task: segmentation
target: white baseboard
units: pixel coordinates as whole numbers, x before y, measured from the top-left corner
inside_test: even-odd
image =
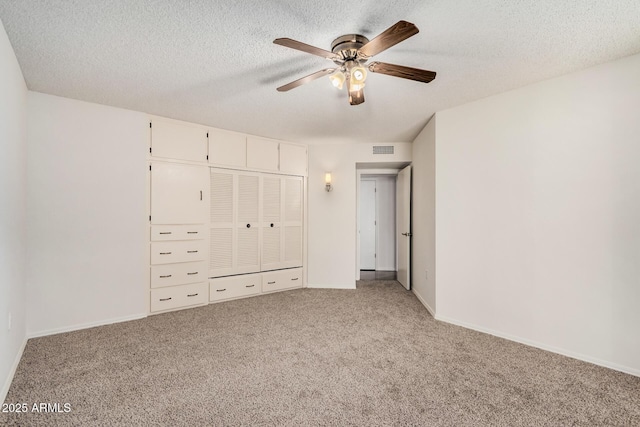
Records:
[[[412,292],[423,305],[431,315],[432,317],[436,318],[435,311],[435,310],[431,308],[429,304],[427,303],[425,299],[423,299],[421,295],[416,292],[415,289],[412,288]]]
[[[640,370],[633,368],[621,365],[564,349],[548,345],[542,343],[497,331],[454,319],[436,315],[434,319],[441,321],[488,334],[526,345],[586,362],[639,377],[640,377]]]
[[[62,333],[85,329],[117,323],[141,319],[147,317],[147,313],[121,317],[80,324],[34,332],[28,332],[28,338],[34,338],[52,335]]]
[[[328,289],[356,289],[356,287],[355,282],[351,284],[333,284],[329,285],[325,284],[307,284],[307,288]]]
[[[13,363],[5,381],[0,392],[0,403],[3,403],[5,400],[7,395],[13,379],[19,363],[21,359],[28,340],[26,337],[25,337],[21,346],[17,353]]]

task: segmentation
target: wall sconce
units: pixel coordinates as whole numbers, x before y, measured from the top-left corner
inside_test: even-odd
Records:
[[[329,192],[332,190],[332,181],[331,172],[326,172],[325,175],[325,189],[328,193]]]

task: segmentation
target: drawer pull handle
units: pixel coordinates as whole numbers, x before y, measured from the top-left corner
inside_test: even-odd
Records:
[[[274,226],[273,222],[272,224],[271,222],[270,227],[273,228]]]
[[[252,284],[253,285],[246,285],[246,288],[250,288],[256,286]]]
[[[295,281],[299,279],[298,277],[297,277],[295,278],[290,279],[293,281]]]
[[[173,276],[170,274],[168,275],[161,275],[160,278],[169,278]]]
[[[196,253],[199,251],[195,250],[191,250],[193,251],[187,251],[187,253]]]
[[[173,299],[170,297],[166,298],[160,298],[160,301],[167,301]]]
[[[196,294],[188,294],[187,297],[193,297],[198,295],[198,293],[194,293]]]
[[[272,282],[268,282],[268,284],[274,284],[277,282],[273,281]]]
[[[225,289],[217,289],[216,292],[221,292],[226,291],[226,287]]]
[[[200,201],[204,200],[203,199],[203,193],[201,189],[200,191]]]
[[[198,274],[198,272],[188,272],[187,275],[194,275]]]
[[[173,252],[160,252],[160,255],[168,255],[172,253]]]
[[[251,227],[251,224],[247,224],[246,227],[249,228]]]
[[[198,234],[198,232],[196,231],[188,231],[187,234]]]
[[[158,234],[163,235],[169,235],[173,233],[171,232],[161,232]]]

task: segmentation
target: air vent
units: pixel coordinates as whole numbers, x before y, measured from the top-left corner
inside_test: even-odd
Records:
[[[373,154],[394,154],[394,146],[373,146]]]

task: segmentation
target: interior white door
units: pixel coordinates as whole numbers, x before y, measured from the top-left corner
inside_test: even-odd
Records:
[[[362,179],[360,186],[360,270],[376,270],[376,181]]]
[[[408,291],[410,288],[410,258],[411,236],[411,218],[410,214],[411,192],[411,166],[407,166],[403,170],[399,172],[397,179],[397,189],[396,193],[397,203],[397,213],[396,218],[397,224],[398,264],[397,279]]]

